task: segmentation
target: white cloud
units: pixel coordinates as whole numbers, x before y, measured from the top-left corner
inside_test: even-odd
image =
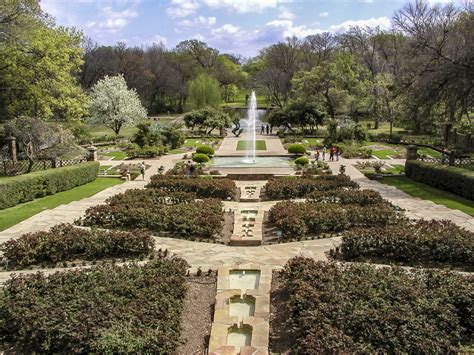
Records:
[[[210,17],[198,16],[192,20],[190,19],[185,19],[178,22],[179,25],[188,27],[197,26],[201,26],[210,27],[217,23],[215,22],[217,21],[216,17]]]
[[[328,17],[329,16],[329,12],[326,11],[324,12],[319,13],[319,16],[322,17]]]
[[[278,16],[280,19],[293,20],[295,17],[294,13],[290,11],[287,7],[283,6],[280,6],[279,9],[280,12]]]
[[[212,35],[216,35],[237,34],[235,33],[239,32],[240,28],[231,24],[226,24],[218,28],[212,30],[211,33]]]
[[[304,25],[298,26],[294,26],[293,21],[287,20],[275,20],[267,23],[267,27],[278,29],[281,31],[282,38],[290,37],[295,36],[301,38],[318,33],[321,33],[323,30],[315,28],[310,28]]]
[[[198,1],[192,0],[172,0],[171,2],[171,6],[167,8],[166,12],[170,17],[175,18],[185,17],[189,15],[194,14],[198,9],[200,5],[199,5]]]
[[[337,25],[330,26],[328,30],[331,32],[343,32],[348,30],[352,27],[363,27],[361,28],[370,27],[379,27],[382,29],[388,29],[390,26],[390,19],[387,17],[381,17],[377,18],[372,18],[364,20],[349,20]]]
[[[216,0],[199,0],[203,3],[212,8],[226,8],[235,11],[239,13],[260,12],[264,9],[269,8],[276,8],[278,4],[279,0]]]
[[[96,21],[89,21],[85,26],[90,28],[97,27],[101,29],[107,30],[111,32],[115,32],[121,29],[127,25],[130,21],[132,19],[138,16],[138,12],[131,8],[126,9],[117,11],[110,6],[106,6],[100,10],[101,16],[100,14],[101,19]]]

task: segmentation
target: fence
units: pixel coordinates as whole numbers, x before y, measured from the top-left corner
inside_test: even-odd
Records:
[[[12,176],[19,175],[27,173],[30,165],[30,162],[26,160],[16,161],[9,160],[1,161],[0,168],[0,176]],[[73,159],[67,160],[50,159],[46,160],[42,160],[34,161],[30,172],[44,170],[53,168],[69,166],[78,164],[88,161],[85,159]]]
[[[453,166],[458,167],[474,170],[474,158],[467,156],[457,156],[453,154],[449,154],[443,153],[442,157],[438,158],[434,157],[418,156],[418,160],[431,163],[438,164]]]
[[[455,146],[462,149],[470,151],[474,151],[474,136],[473,136],[469,134],[463,134],[459,133],[454,130],[448,133],[446,139],[447,137],[447,141],[448,145]]]

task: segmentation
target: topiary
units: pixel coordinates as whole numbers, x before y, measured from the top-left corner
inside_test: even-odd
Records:
[[[208,156],[210,156],[214,155],[214,149],[212,147],[205,145],[201,145],[196,149],[196,153],[200,154],[204,154]]]
[[[309,159],[306,157],[300,157],[296,159],[294,160],[296,161],[294,161],[296,165],[305,166],[309,164]]]
[[[306,150],[304,146],[301,144],[291,144],[288,148],[288,152],[292,154],[298,155],[302,155],[306,154]]]
[[[208,155],[200,153],[198,153],[193,156],[192,160],[197,163],[205,163],[209,162],[210,158],[209,159]]]

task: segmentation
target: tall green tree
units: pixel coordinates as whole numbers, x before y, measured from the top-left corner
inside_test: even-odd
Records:
[[[221,101],[221,92],[218,81],[208,75],[204,74],[200,74],[197,78],[189,82],[188,87],[187,106],[188,110],[199,109],[207,107],[219,108]]]
[[[2,25],[0,29],[0,98],[1,111],[5,117],[11,118],[23,115],[44,119],[55,118],[70,120],[77,120],[85,114],[87,106],[86,97],[76,79],[81,69],[83,52],[80,45],[82,34],[74,29],[55,26],[53,22],[42,14],[33,2],[8,0],[1,8],[0,21]],[[12,28],[4,23],[11,22]],[[24,23],[26,30],[22,29]]]

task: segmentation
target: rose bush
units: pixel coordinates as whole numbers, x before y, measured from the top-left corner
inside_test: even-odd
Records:
[[[325,191],[345,188],[346,189],[356,189],[360,186],[355,182],[350,180],[349,176],[343,175],[324,175],[320,176],[295,178],[294,177],[270,179],[265,186],[265,192],[268,198],[275,200],[284,199],[302,198],[314,191]]]
[[[130,232],[91,230],[80,229],[69,224],[61,224],[51,228],[48,232],[43,231],[25,234],[19,238],[9,240],[1,245],[0,249],[3,253],[3,257],[7,259],[10,267],[19,268],[44,262],[53,263],[73,259],[84,259],[88,260],[109,257],[120,257],[147,254],[153,250],[154,241],[150,233],[137,230]]]
[[[95,267],[89,269],[60,272],[47,276],[43,273],[16,275],[8,280],[0,297],[0,330],[3,340],[15,345],[16,352],[29,353],[174,353],[181,340],[181,317],[186,289],[186,281],[185,276],[188,265],[184,260],[177,258],[156,258],[142,267],[134,263],[122,266],[110,265]]]
[[[389,262],[399,262],[421,264],[438,263],[462,266],[474,270],[474,233],[466,230],[449,221],[426,221],[422,220],[411,224],[406,223],[366,229],[356,229],[348,231],[343,235],[341,244],[339,248],[342,257],[346,260],[373,259]]]
[[[284,284],[284,291],[289,294],[288,309],[289,314],[288,325],[293,334],[292,352],[300,354],[343,353],[456,353],[463,343],[469,343],[472,339],[474,324],[472,297],[474,290],[474,277],[454,273],[416,270],[410,272],[397,268],[377,268],[362,264],[343,265],[332,263],[318,262],[311,258],[295,257],[288,262],[280,275]]]

